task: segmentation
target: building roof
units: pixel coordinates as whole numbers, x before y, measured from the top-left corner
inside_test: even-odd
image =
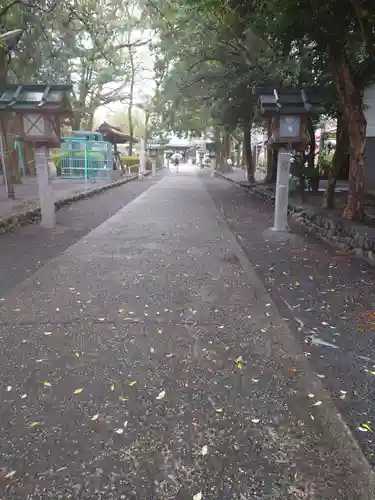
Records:
[[[122,132],[120,128],[113,126],[104,121],[100,125],[95,131],[102,133],[105,141],[110,142],[113,144],[123,144],[129,142],[136,143],[139,141],[133,137]]]
[[[168,144],[164,147],[175,149],[187,149],[194,146],[194,144],[188,139],[180,138],[176,137],[173,137],[169,140]]]
[[[20,112],[37,111],[41,113],[46,112],[71,115],[72,111],[69,100],[69,94],[72,89],[72,85],[30,85],[8,84],[0,88],[0,111],[9,111]]]
[[[322,103],[322,98],[318,89],[312,88],[298,88],[292,89],[288,88],[284,89],[261,88],[259,89],[254,89],[254,94],[258,97],[257,112],[258,117],[264,117],[273,116],[277,114],[299,115],[316,114],[321,114],[324,110]]]

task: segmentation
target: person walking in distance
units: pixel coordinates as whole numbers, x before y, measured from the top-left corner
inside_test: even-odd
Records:
[[[171,157],[172,162],[175,166],[176,168],[176,172],[180,171],[179,170],[179,165],[182,159],[182,155],[181,154],[176,152]]]

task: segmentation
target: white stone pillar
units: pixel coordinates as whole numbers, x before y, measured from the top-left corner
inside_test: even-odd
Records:
[[[288,210],[289,181],[291,153],[281,147],[278,154],[277,174],[276,189],[275,209],[274,218],[274,224],[273,231],[286,231],[288,226],[287,224]]]
[[[38,188],[41,210],[41,226],[45,228],[52,229],[56,227],[56,221],[54,199],[52,185],[50,179],[47,158],[47,151],[45,147],[36,148],[36,164]]]
[[[151,161],[152,163],[152,168],[151,175],[154,176],[156,175],[156,157],[152,157]]]
[[[140,157],[139,174],[138,178],[141,179],[143,179],[145,173],[146,167],[146,156],[145,145],[145,141],[142,137],[140,140]]]

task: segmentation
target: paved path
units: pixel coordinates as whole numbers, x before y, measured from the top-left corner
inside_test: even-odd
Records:
[[[0,308],[1,366],[1,467],[0,498],[16,500],[183,499],[321,500],[374,498],[372,475],[311,367],[253,270],[198,176],[184,168],[167,176],[5,296]]]
[[[241,246],[254,264],[255,268],[281,313],[288,321],[303,349],[321,376],[335,403],[357,439],[370,463],[375,466],[374,433],[362,428],[363,423],[375,429],[375,344],[374,340],[375,326],[374,298],[375,294],[375,267],[317,239],[295,223],[293,219],[288,220],[293,232],[286,238],[280,237],[268,230],[273,224],[274,209],[270,203],[265,203],[245,189],[217,178],[207,177],[205,183],[210,195],[235,234]]]
[[[0,219],[12,214],[16,214],[36,208],[39,204],[39,199],[37,181],[35,177],[24,177],[21,185],[15,185],[15,191],[16,199],[14,200],[7,198],[5,185],[0,185]],[[55,197],[55,201],[92,189],[98,188],[110,183],[110,180],[93,182],[89,180],[86,184],[83,180],[57,178],[52,181],[52,185]]]
[[[38,224],[31,224],[17,228],[9,234],[1,235],[0,254],[0,298],[13,286],[20,283],[51,259],[59,255],[75,242],[82,238],[92,230],[111,216],[163,177],[166,170],[157,172],[155,179],[149,176],[140,181],[133,181],[103,192],[94,197],[81,200],[60,208],[56,213],[57,228],[53,231],[44,229]]]

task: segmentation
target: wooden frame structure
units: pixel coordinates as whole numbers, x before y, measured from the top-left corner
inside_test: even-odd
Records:
[[[58,147],[60,143],[60,117],[72,116],[72,110],[69,98],[69,94],[72,89],[72,85],[28,85],[8,84],[0,88],[0,113],[5,113],[10,114],[13,118],[13,125],[17,135],[23,141],[30,143],[36,147]]]
[[[115,170],[119,170],[124,171],[124,166],[122,165],[121,156],[116,145],[120,144],[133,143],[138,143],[138,140],[135,138],[122,132],[123,131],[119,128],[111,125],[105,121],[95,130],[98,132],[102,133],[104,140],[112,144],[113,146],[113,159],[114,157],[113,168]]]

